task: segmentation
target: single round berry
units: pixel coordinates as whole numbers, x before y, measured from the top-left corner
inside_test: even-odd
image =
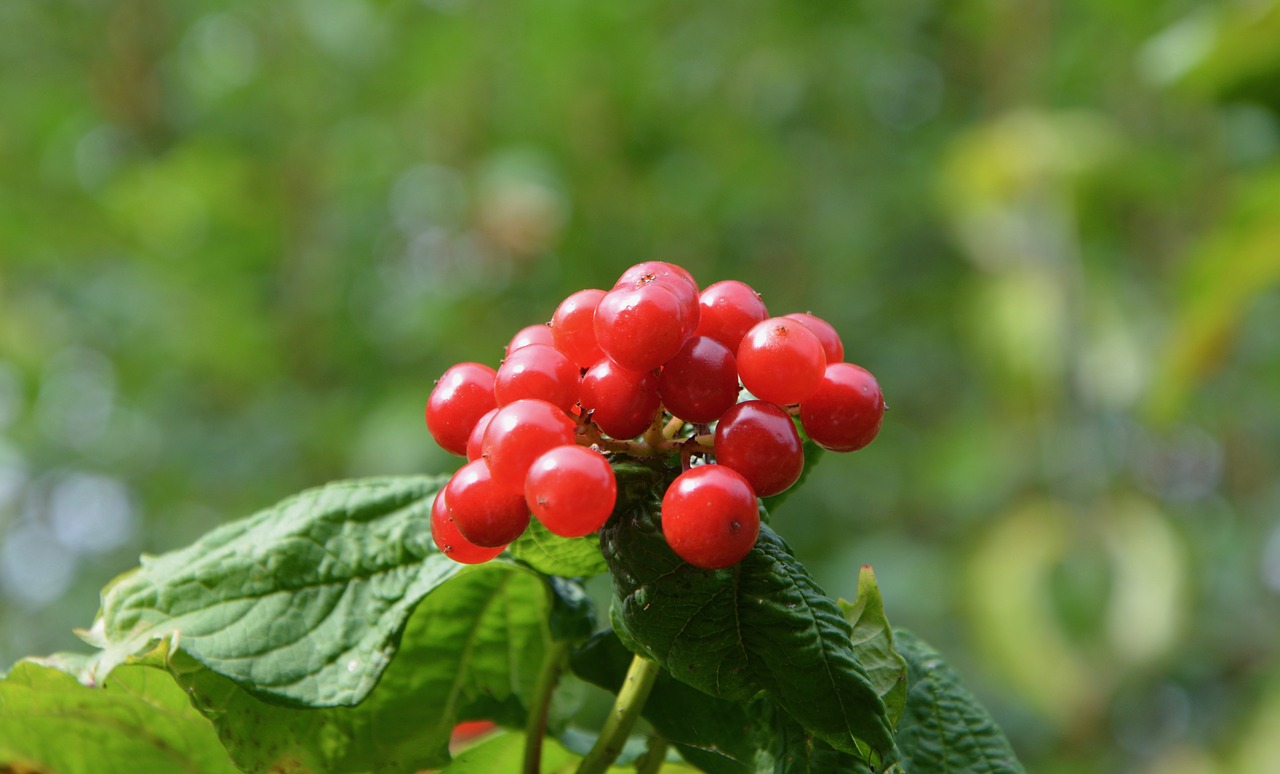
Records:
[[[447,498],[443,489],[436,493],[431,512],[431,532],[433,540],[441,552],[455,561],[466,564],[479,564],[491,560],[504,550],[506,546],[486,547],[475,545],[462,536],[453,520],[446,502]]]
[[[664,495],[661,508],[662,530],[669,546],[682,559],[692,565],[705,569],[719,569],[732,566],[744,558],[755,543],[759,530],[759,513],[755,494],[746,479],[736,472],[722,465],[702,465],[683,472],[674,480]]]
[[[466,446],[466,456],[469,461],[473,461],[481,458],[483,451],[483,439],[489,423],[499,409],[495,408],[489,411],[478,420],[469,437]]]
[[[743,337],[754,325],[768,318],[767,309],[758,292],[744,283],[734,280],[716,282],[703,290],[700,296],[700,318],[697,334],[713,338],[723,344],[732,352],[736,352]]]
[[[785,317],[802,323],[817,336],[822,345],[828,365],[835,363],[842,362],[844,357],[844,346],[838,333],[829,322],[810,313],[793,313],[785,315]]]
[[[601,529],[612,512],[617,498],[617,483],[612,467],[600,454],[582,446],[570,445],[551,449],[537,458],[529,469],[525,484],[526,505],[549,531],[563,537],[581,537]]]
[[[639,372],[626,369],[606,358],[593,365],[583,377],[581,384],[581,404],[584,410],[591,411],[592,421],[606,434],[616,439],[624,440],[633,438],[644,432],[651,424],[660,407],[657,377],[647,371]]]
[[[695,336],[686,343],[678,353],[664,364],[659,377],[659,393],[662,403],[672,415],[692,423],[711,423],[737,402],[739,387],[736,361],[731,351],[715,339],[703,336]]]
[[[508,355],[526,346],[533,344],[539,344],[553,347],[554,342],[550,327],[546,323],[527,326],[516,333],[510,341],[506,348],[506,354]]]
[[[442,448],[454,454],[465,455],[468,437],[479,418],[496,405],[494,396],[495,370],[479,363],[466,362],[452,366],[437,381],[425,408],[425,419],[430,434]]]
[[[501,407],[490,421],[482,443],[482,454],[493,474],[494,478],[505,490],[523,495],[525,478],[530,466],[537,457],[555,447],[575,443],[575,424],[565,413],[546,401],[531,399],[523,399]]]
[[[594,327],[594,317],[596,308],[606,291],[597,289],[588,289],[573,293],[560,304],[553,315],[550,325],[555,347],[564,354],[579,368],[588,368],[605,356],[597,343]]]
[[[847,363],[837,363],[827,367],[818,388],[800,404],[800,418],[806,434],[819,446],[837,452],[854,452],[868,445],[878,434],[885,411],[883,395],[876,379],[862,367]]]
[[[444,490],[450,515],[462,536],[475,545],[483,547],[496,547],[505,546],[520,536],[528,526],[530,516],[522,494],[513,492],[505,486],[501,486],[486,462],[482,459],[467,463],[453,475]]]
[[[682,334],[686,339],[696,332],[699,322],[699,289],[697,283],[688,271],[677,265],[660,261],[646,261],[631,267],[622,274],[614,287],[620,289],[638,288],[648,284],[657,284],[665,286],[677,296],[681,312]]]
[[[520,399],[535,399],[547,401],[563,411],[571,409],[578,402],[580,373],[578,368],[562,353],[553,347],[539,344],[530,344],[510,353],[497,370],[494,387],[494,393],[498,406],[504,406]]]
[[[799,322],[781,316],[763,321],[752,327],[744,337],[737,352],[737,363],[742,383],[755,397],[781,405],[801,402],[814,391],[822,379],[826,364],[824,351],[818,336]]]
[[[716,428],[715,437],[716,463],[741,473],[759,497],[768,497],[786,490],[798,480],[804,467],[802,442],[793,420],[787,413],[772,403],[756,400],[737,404],[724,413]]]
[[[651,283],[637,287],[612,290],[601,299],[594,315],[594,328],[598,344],[607,356],[625,368],[635,371],[647,371],[657,368],[677,353],[686,339],[680,303],[676,296],[665,284]]]

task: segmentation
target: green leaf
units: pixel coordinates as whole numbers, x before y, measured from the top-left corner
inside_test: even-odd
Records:
[[[508,549],[512,556],[525,562],[538,571],[550,575],[586,578],[601,574],[608,569],[600,550],[599,541],[595,535],[579,538],[565,538],[553,534],[535,518],[531,520],[529,527],[524,534],[511,544]]]
[[[249,518],[218,528],[187,548],[143,561],[141,567],[117,579],[104,590],[99,618],[85,639],[105,649],[96,670],[99,679],[130,656],[149,651],[158,640],[173,640],[200,663],[270,701],[317,707],[357,704],[372,690],[395,651],[397,636],[417,602],[464,568],[438,552],[429,534],[429,513],[434,493],[445,481],[438,477],[403,477],[342,482],[303,492]]]
[[[852,651],[850,626],[834,601],[826,597],[783,540],[764,525],[753,550],[736,567],[717,571],[701,570],[681,561],[668,547],[659,529],[659,505],[653,488],[629,487],[619,493],[622,505],[602,531],[602,547],[613,576],[615,592],[611,615],[616,632],[627,647],[654,659],[678,679],[714,696],[744,702],[762,690],[805,728],[837,749],[856,754],[859,739],[888,760],[894,756],[893,732],[884,705]]]
[[[890,722],[896,726],[904,710],[907,693],[907,664],[905,659],[894,650],[893,633],[883,610],[883,602],[872,568],[864,565],[860,571],[857,597],[853,603],[838,601],[842,611],[853,627],[852,641],[855,654],[867,672],[873,687],[885,703]]]
[[[490,718],[508,725],[523,725],[540,665],[551,640],[548,622],[554,589],[545,579],[520,565],[502,559],[465,569],[422,601],[407,623],[396,655],[373,692],[358,707],[302,709],[265,702],[182,653],[172,654],[169,666],[192,695],[194,703],[213,723],[236,764],[249,771],[287,770],[293,772],[401,772],[445,765],[449,761],[448,744],[453,726],[462,719]]]
[[[766,498],[762,498],[763,505],[770,512],[775,512],[790,495],[802,487],[810,474],[825,454],[825,450],[806,437],[798,419],[796,425],[802,439],[802,450],[804,458],[804,465],[799,478],[792,486],[780,493]]]
[[[958,676],[936,651],[909,631],[899,629],[895,631],[898,650],[907,659],[910,685],[905,709],[898,731],[898,741],[903,757],[903,767],[910,772],[945,771],[957,774],[1021,774],[1025,771],[1005,736],[986,710],[962,684]]]
[[[793,718],[770,702],[766,700],[753,703],[751,708],[756,715],[761,728],[768,729],[767,742],[757,761],[757,772],[769,772],[773,774],[828,774],[832,772],[847,774],[854,772],[870,772],[868,766],[858,757],[850,753],[837,750],[805,729]]]
[[[686,760],[711,774],[747,774],[753,770],[757,749],[765,744],[764,738],[756,733],[756,722],[748,713],[744,703],[717,698],[676,680],[663,669],[656,678],[642,715],[662,737],[674,746]],[[624,647],[612,630],[606,630],[597,634],[572,653],[569,663],[575,674],[587,681],[616,694],[620,689],[632,658],[632,653]]]
[[[525,734],[517,732],[504,732],[495,735],[460,753],[441,774],[490,774],[521,771],[524,752]],[[583,758],[559,744],[556,740],[548,738],[543,741],[541,761],[541,771],[545,774],[573,774]],[[696,774],[696,770],[680,764],[664,763],[659,770],[660,774]],[[635,767],[612,766],[606,770],[610,774],[635,774]]]
[[[200,774],[236,771],[208,721],[193,709],[184,691],[166,673],[140,666],[126,666],[116,669],[103,687],[84,686],[68,671],[79,672],[86,658],[60,655],[49,659],[20,661],[0,683],[0,771],[55,771],[61,774],[111,774],[118,771],[133,774],[188,772]]]

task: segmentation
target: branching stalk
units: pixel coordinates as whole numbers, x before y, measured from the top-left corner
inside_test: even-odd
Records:
[[[615,702],[595,744],[578,767],[577,774],[600,774],[606,771],[621,752],[629,734],[640,715],[660,668],[658,664],[637,654],[633,659]]]

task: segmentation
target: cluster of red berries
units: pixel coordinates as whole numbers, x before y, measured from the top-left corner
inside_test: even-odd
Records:
[[[455,364],[438,380],[425,409],[428,430],[444,449],[469,459],[436,497],[431,519],[433,537],[443,553],[464,564],[488,561],[524,532],[532,515],[557,536],[581,537],[601,528],[614,508],[618,488],[609,457],[681,459],[683,470],[663,496],[661,522],[668,545],[686,562],[710,570],[734,565],[752,548],[760,529],[757,499],[783,492],[799,478],[805,464],[795,415],[807,436],[822,448],[843,452],[861,449],[877,435],[885,408],[877,381],[861,367],[843,362],[843,345],[832,325],[808,313],[770,317],[759,294],[739,281],[720,281],[701,291],[686,269],[654,260],[629,268],[610,291],[590,289],[573,293],[558,306],[549,324],[530,326],[516,333],[498,370],[476,363]],[[739,403],[743,386],[756,398]]]

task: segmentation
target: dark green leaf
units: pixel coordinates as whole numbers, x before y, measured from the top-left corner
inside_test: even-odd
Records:
[[[103,687],[82,685],[72,673],[81,673],[85,658],[59,656],[42,661],[20,661],[0,683],[0,771],[40,770],[70,774],[149,774],[236,772],[210,723],[193,709],[184,691],[168,674],[141,666],[123,666],[115,670]]]
[[[417,602],[463,569],[437,551],[429,534],[429,508],[443,478],[406,477],[342,482],[301,493],[247,519],[218,528],[188,548],[143,561],[141,567],[116,580],[104,590],[101,614],[86,639],[107,650],[100,658],[99,676],[133,655],[150,650],[157,640],[174,638],[182,650],[213,671],[272,701],[316,707],[357,704],[371,691],[395,651],[397,635]]]
[[[884,705],[852,651],[850,626],[781,539],[764,526],[754,548],[741,563],[727,570],[704,571],[682,562],[667,546],[659,527],[659,504],[653,489],[635,487],[619,493],[623,504],[602,532],[602,546],[614,579],[615,597],[611,615],[616,632],[626,646],[657,661],[680,680],[714,696],[744,702],[762,690],[813,734],[845,752],[857,752],[857,739],[892,759],[893,735]]]
[[[606,572],[607,566],[600,551],[598,538],[594,535],[578,538],[565,538],[553,534],[535,518],[531,522],[526,532],[509,546],[510,555],[527,563],[536,570],[549,575],[586,578]]]
[[[1019,774],[1025,771],[1005,736],[986,710],[962,684],[957,674],[945,663],[937,652],[909,631],[899,629],[895,631],[898,650],[907,660],[909,672],[909,688],[905,711],[900,722],[898,737],[903,766],[909,772],[947,771],[957,774]]]
[[[884,613],[882,600],[872,567],[864,566],[860,571],[858,593],[854,603],[840,602],[840,607],[853,628],[852,642],[856,656],[866,670],[873,686],[885,703],[890,722],[896,725],[902,715],[907,695],[906,660],[894,650],[892,630]]]
[[[865,762],[853,754],[836,750],[824,741],[816,738],[786,713],[767,700],[756,700],[750,708],[761,728],[767,730],[766,744],[758,759],[757,771],[775,774],[844,774],[871,772]]]

